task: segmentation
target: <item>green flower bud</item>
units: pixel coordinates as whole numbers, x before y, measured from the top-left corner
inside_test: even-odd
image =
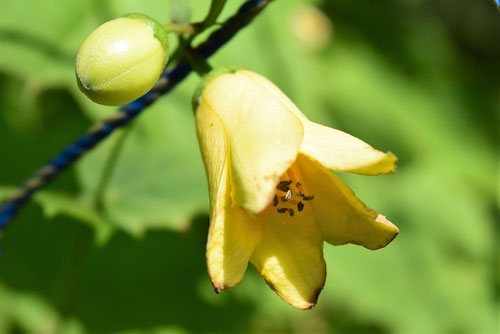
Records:
[[[168,60],[168,48],[167,33],[158,22],[142,14],[128,14],[124,16],[105,23],[92,32],[83,43],[79,50],[76,61],[76,74],[78,86],[82,92],[95,102],[106,105],[120,105],[128,103],[142,96],[152,88],[162,72]]]

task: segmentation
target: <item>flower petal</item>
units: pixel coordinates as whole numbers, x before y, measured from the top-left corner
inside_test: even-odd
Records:
[[[242,70],[241,73],[253,79],[253,80],[264,88],[285,106],[289,110],[295,114],[301,121],[308,120],[307,118],[288,97],[275,85],[270,81],[264,77],[254,72],[249,71],[245,70]]]
[[[216,114],[206,105],[200,105],[197,110],[196,115],[197,132],[209,184],[210,204],[210,227],[207,245],[207,264],[212,283],[217,290],[227,289],[235,286],[242,281],[250,257],[261,235],[261,224],[253,219],[241,208],[231,206],[229,164],[229,149],[223,124]]]
[[[272,83],[263,77],[255,73],[247,71],[243,71],[244,74],[252,78],[257,82],[264,87],[289,110],[295,114],[302,122],[304,127],[304,138],[301,145],[300,151],[305,154],[317,160],[327,168],[339,171],[345,171],[370,175],[387,174],[395,171],[397,159],[395,155],[390,152],[386,153],[379,151],[357,138],[341,131],[317,124],[308,120],[306,116],[299,110],[289,98],[285,95]]]
[[[369,175],[387,174],[395,171],[397,159],[395,155],[390,152],[386,153],[377,150],[361,140],[355,137],[341,131],[308,121],[304,121],[305,134],[300,151],[318,161],[325,167],[333,170],[350,172]]]
[[[260,85],[255,79],[244,74],[248,71],[241,70],[234,73],[228,73],[220,75],[208,83],[201,94],[200,105],[207,104],[219,116],[225,128],[230,148],[231,162],[232,196],[234,203],[243,207],[253,213],[258,213],[264,210],[272,200],[279,178],[294,162],[303,137],[303,127],[300,120],[264,86]]]
[[[315,195],[314,200],[310,202],[313,205],[318,222],[325,240],[334,245],[340,245],[348,243],[358,244],[370,249],[378,249],[384,247],[396,237],[399,231],[397,227],[390,222],[383,216],[363,204],[346,184],[326,168],[317,162],[299,153],[298,162],[309,191]]]
[[[217,291],[234,287],[242,281],[250,258],[256,245],[260,240],[262,233],[262,226],[261,222],[251,218],[246,211],[239,207],[231,207],[231,201],[229,191],[222,190],[222,187],[229,185],[229,179],[227,178],[221,185],[221,191],[226,193],[225,198],[218,201],[215,208],[211,210],[210,219],[211,220],[206,252],[208,270],[213,284]]]
[[[257,217],[263,224],[263,234],[262,239],[255,249],[250,261],[270,286],[283,300],[300,309],[308,309],[314,306],[324,285],[326,276],[326,268],[322,251],[323,242],[320,230],[316,223],[312,206],[306,206],[301,213],[296,213],[294,217],[290,217],[288,213],[278,213],[275,207],[272,206]]]

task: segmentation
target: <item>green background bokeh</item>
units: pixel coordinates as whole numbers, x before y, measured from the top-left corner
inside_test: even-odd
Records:
[[[333,39],[321,49],[312,51],[291,32],[304,1],[278,0],[209,61],[213,66],[238,65],[262,74],[279,86],[311,120],[345,131],[384,151],[393,151],[399,158],[398,173],[379,177],[339,174],[365,203],[385,215],[400,228],[400,235],[386,248],[375,252],[356,246],[324,246],[328,272],[326,285],[314,310],[300,311],[280,301],[250,266],[242,285],[216,296],[210,284],[205,265],[208,199],[205,177],[197,143],[190,101],[197,79],[194,74],[137,119],[126,134],[123,149],[98,211],[94,205],[97,184],[110,151],[126,132],[118,131],[28,204],[0,239],[0,333],[186,333],[209,332],[377,333],[496,333],[499,321],[498,243],[499,239],[498,118],[500,107],[500,16],[493,2],[460,0],[336,0],[307,2],[320,8],[333,23]],[[0,7],[0,197],[4,197],[21,181],[113,108],[96,106],[77,90],[74,74],[74,57],[84,38],[101,23],[128,12],[141,12],[167,23],[172,15],[172,2],[161,0],[3,0]],[[175,1],[176,9],[191,9],[193,22],[204,18],[209,1]],[[233,14],[242,1],[230,0],[221,19]]]

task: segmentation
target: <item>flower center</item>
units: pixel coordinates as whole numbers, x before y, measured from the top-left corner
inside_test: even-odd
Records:
[[[278,191],[274,197],[272,205],[275,207],[278,213],[288,213],[292,218],[296,212],[299,213],[303,210],[306,203],[314,199],[314,195],[304,193],[301,189],[302,184],[300,181],[296,181],[292,179],[284,179],[286,180],[281,180],[277,186]]]

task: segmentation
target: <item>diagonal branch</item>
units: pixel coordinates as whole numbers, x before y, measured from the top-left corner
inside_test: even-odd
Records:
[[[31,197],[35,192],[46,185],[91,149],[117,129],[129,123],[144,110],[161,96],[169,92],[191,72],[191,68],[188,63],[186,58],[182,57],[176,66],[165,71],[151,91],[142,97],[122,107],[115,113],[98,123],[38,170],[26,181],[20,187],[14,196],[0,207],[0,231],[4,229],[15,216],[20,209]],[[240,8],[236,14],[228,19],[223,25],[209,36],[206,41],[197,46],[193,51],[200,56],[206,58],[211,56],[257,16],[272,0],[247,0]]]

